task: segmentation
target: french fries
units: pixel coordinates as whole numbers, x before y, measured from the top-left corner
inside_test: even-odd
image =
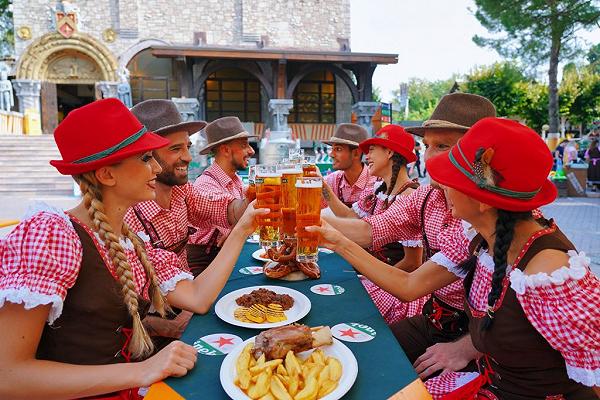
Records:
[[[252,399],[267,400],[315,400],[324,397],[336,389],[343,372],[341,362],[333,357],[325,355],[321,349],[314,350],[309,357],[303,360],[290,351],[286,355],[285,359],[276,359],[266,362],[264,354],[257,360],[250,354],[254,344],[250,343],[243,350],[236,362],[236,370],[237,374],[234,383]]]

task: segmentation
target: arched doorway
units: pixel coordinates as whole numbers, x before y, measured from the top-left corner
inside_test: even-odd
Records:
[[[99,81],[117,81],[117,60],[108,49],[91,36],[81,33],[75,33],[67,39],[58,33],[50,33],[39,38],[30,45],[20,57],[16,70],[16,80],[32,80],[41,82],[41,91],[40,95],[42,124],[44,132],[48,133],[53,131],[60,120],[71,110],[93,101],[97,97],[94,84]]]
[[[297,85],[293,93],[294,106],[289,118],[289,122],[294,123],[336,123],[336,82],[335,75],[331,72],[327,70],[320,70],[307,74]]]

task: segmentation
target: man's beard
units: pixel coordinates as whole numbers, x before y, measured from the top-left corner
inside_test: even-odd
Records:
[[[161,183],[168,186],[177,186],[182,185],[188,182],[188,178],[187,174],[181,177],[176,176],[174,170],[175,168],[185,166],[185,167],[189,166],[189,163],[183,162],[178,163],[173,166],[166,165],[162,160],[155,155],[155,158],[161,167],[162,169],[161,173],[157,175],[156,180]]]
[[[243,158],[241,164],[234,159],[232,160],[232,164],[235,170],[238,171],[242,171],[246,170],[247,167],[244,164],[246,163]]]

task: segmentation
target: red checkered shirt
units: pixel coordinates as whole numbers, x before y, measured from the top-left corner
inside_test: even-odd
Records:
[[[590,260],[584,253],[569,251],[569,266],[564,266],[550,274],[540,273],[529,275],[509,266],[509,281],[528,320],[533,326],[564,359],[568,376],[575,381],[588,386],[600,386],[600,280],[589,270]],[[488,297],[491,287],[494,264],[492,257],[483,249],[479,254],[469,297],[469,301],[472,307],[481,312],[487,311]],[[452,372],[426,381],[426,386],[434,399],[438,399],[464,385],[478,375],[474,373]]]
[[[70,288],[75,284],[82,261],[83,251],[80,239],[72,225],[71,218],[82,226],[91,237],[111,274],[116,278],[116,270],[106,248],[98,235],[85,225],[63,211],[44,205],[42,210],[23,220],[0,244],[0,308],[6,301],[17,304],[23,304],[27,310],[47,303],[52,305],[48,318],[50,324],[61,314],[64,301]],[[177,258],[173,253],[153,248],[148,244],[146,248],[148,256],[154,267],[161,290],[164,294],[174,289],[177,283],[183,279],[192,279],[191,275],[180,270]],[[126,239],[121,242],[133,273],[136,291],[148,300],[146,273],[130,241]]]
[[[163,244],[167,247],[184,240],[188,234],[188,226],[200,227],[206,225],[213,225],[229,227],[227,216],[227,209],[230,199],[222,194],[199,190],[188,184],[173,187],[169,209],[162,208],[156,201],[147,201],[138,203],[137,207],[145,218],[152,224]],[[124,219],[132,230],[144,237],[148,235],[141,222],[135,214],[133,209],[129,209]],[[180,265],[183,270],[188,270],[187,257],[187,252],[185,248],[179,255]]]
[[[244,199],[243,185],[242,180],[236,175],[232,178],[215,162],[209,167],[196,180],[193,185],[195,189],[204,193],[210,193],[211,195],[225,200],[227,205],[232,201],[236,199]],[[198,230],[190,239],[190,244],[207,245],[213,238],[214,244],[224,235],[228,235],[232,227],[227,222],[226,218],[227,206],[224,207],[225,215],[225,223],[221,223],[215,224],[210,221],[206,221],[195,225]],[[216,232],[216,236],[212,237]]]
[[[438,189],[434,189],[429,185],[423,185],[407,196],[403,196],[403,200],[394,202],[388,209],[381,213],[364,219],[371,225],[373,234],[373,248],[379,248],[388,243],[399,240],[402,244],[417,243],[420,247],[422,238],[421,211],[422,205],[429,191],[433,190],[424,209],[424,229],[431,249],[440,250],[443,242],[463,231],[462,222],[453,218],[450,210],[448,209],[443,191]],[[462,310],[464,306],[464,292],[461,279],[451,284],[434,292],[438,298],[451,306]],[[450,246],[444,248],[448,251],[447,256],[457,260],[468,255],[468,241],[465,247],[454,249]]]
[[[377,181],[377,177],[370,175],[368,167],[363,164],[363,168],[356,182],[352,185],[349,184],[344,175],[344,171],[340,170],[331,173],[326,176],[325,180],[332,190],[333,192],[342,202],[351,204],[358,201],[363,193],[372,194],[373,192],[373,184]],[[323,199],[322,204],[322,208],[327,207],[327,204]]]

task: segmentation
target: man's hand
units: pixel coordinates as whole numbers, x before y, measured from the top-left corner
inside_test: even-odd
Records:
[[[438,343],[428,348],[425,353],[418,358],[414,363],[414,367],[420,378],[424,379],[436,372],[442,370],[442,374],[452,371],[458,371],[466,367],[470,361],[476,359],[480,353],[473,346],[470,335],[468,334],[454,342],[448,343]]]

